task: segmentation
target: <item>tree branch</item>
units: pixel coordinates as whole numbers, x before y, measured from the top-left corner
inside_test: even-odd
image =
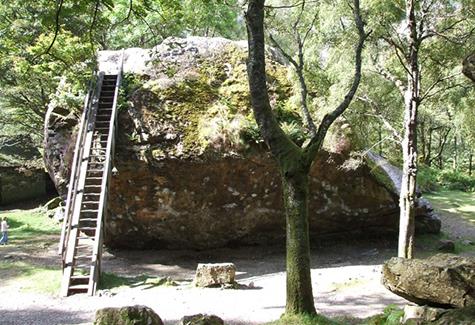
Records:
[[[355,69],[353,82],[349,90],[340,104],[332,112],[325,115],[318,128],[317,135],[313,137],[306,147],[304,147],[305,159],[307,160],[307,164],[311,165],[317,153],[320,149],[323,143],[323,141],[328,130],[332,123],[347,109],[353,98],[358,88],[361,79],[362,57],[362,53],[365,41],[371,32],[366,33],[364,29],[364,23],[361,16],[359,0],[353,0],[354,6],[353,12],[356,26],[358,31],[359,39],[355,51]]]
[[[248,37],[249,51],[247,65],[251,102],[255,118],[265,142],[270,149],[273,155],[280,164],[282,169],[287,170],[284,164],[288,163],[285,158],[291,156],[295,157],[300,156],[301,149],[287,137],[285,133],[280,127],[273,113],[271,108],[267,86],[265,63],[264,17],[264,4],[265,0],[249,0],[248,9],[245,15]]]
[[[364,102],[368,103],[371,107],[375,113],[376,114],[366,114],[370,116],[376,117],[381,120],[386,128],[387,129],[391,132],[394,138],[398,140],[399,143],[403,142],[402,141],[402,136],[380,112],[380,108],[379,105],[367,96],[363,96],[358,96],[357,99]]]
[[[46,51],[35,56],[32,60],[33,61],[42,56],[49,53],[53,46],[56,40],[59,33],[60,27],[60,15],[62,8],[64,0],[60,0],[60,2],[56,13],[55,24],[55,31],[53,39]]]
[[[440,83],[450,79],[452,79],[462,74],[459,72],[448,76],[438,78],[432,85],[428,87],[428,88],[425,92],[420,98],[420,102],[421,102],[428,97],[434,96],[432,95],[429,96],[429,95],[434,88]],[[442,91],[447,89],[442,89],[437,92]]]

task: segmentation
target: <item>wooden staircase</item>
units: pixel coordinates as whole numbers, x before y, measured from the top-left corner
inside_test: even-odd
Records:
[[[91,86],[85,100],[83,116],[80,122],[73,161],[59,249],[62,256],[63,272],[61,287],[61,295],[66,296],[76,293],[86,293],[94,296],[100,276],[102,251],[104,231],[104,225],[107,219],[107,202],[114,150],[117,113],[117,106],[118,92],[121,81],[122,69],[122,62],[117,74],[106,74],[99,72]]]

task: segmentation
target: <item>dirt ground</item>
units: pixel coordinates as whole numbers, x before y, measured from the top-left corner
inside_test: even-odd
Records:
[[[214,314],[224,319],[227,324],[260,324],[277,319],[284,312],[285,298],[285,252],[283,246],[253,247],[230,248],[201,251],[168,251],[152,250],[144,251],[110,250],[105,253],[103,261],[103,271],[121,276],[134,277],[142,274],[149,278],[168,277],[177,282],[179,286],[158,286],[145,282],[129,286],[100,291],[98,296],[75,295],[67,298],[24,292],[16,284],[0,285],[0,324],[71,324],[92,323],[97,308],[141,304],[153,308],[167,324],[175,324],[182,316],[200,313]],[[396,242],[383,240],[362,242],[348,240],[312,247],[312,279],[317,312],[329,316],[348,316],[363,318],[381,312],[387,304],[405,305],[407,301],[391,293],[380,284],[380,274],[382,262],[396,255]],[[199,289],[191,285],[197,263],[214,263],[233,262],[238,270],[237,281],[243,284],[253,283],[255,289],[239,290],[214,288],[210,289]],[[60,265],[56,243],[42,247],[17,248],[12,245],[0,248],[0,259],[22,260],[41,265]],[[442,216],[445,231],[453,238],[475,239],[475,227],[457,218]],[[428,254],[424,247],[420,247],[421,254]],[[58,238],[49,238],[49,243],[55,243]]]

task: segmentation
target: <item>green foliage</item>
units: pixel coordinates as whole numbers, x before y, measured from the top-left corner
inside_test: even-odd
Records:
[[[304,314],[300,315],[286,315],[284,314],[279,320],[265,324],[268,325],[343,325],[343,323],[330,319],[321,315],[312,315],[314,316]]]
[[[472,192],[475,191],[475,177],[471,177],[462,172],[450,170],[442,170],[438,175],[437,180],[440,185],[446,189],[451,190],[456,190],[468,192]]]
[[[438,171],[434,168],[433,168],[426,166],[421,166],[418,170],[417,179],[417,183],[419,188],[421,192],[425,193],[429,192],[433,192],[439,189],[440,188],[440,184],[438,182]]]
[[[395,305],[388,305],[384,310],[382,314],[371,317],[365,320],[361,325],[397,325],[401,324],[402,317],[404,316],[404,311]]]
[[[304,142],[306,138],[305,131],[301,125],[300,126],[298,122],[294,121],[286,122],[288,121],[284,121],[280,123],[280,126],[285,133],[289,136],[291,140],[300,145]]]
[[[440,190],[440,189],[462,191],[467,192],[471,192],[475,191],[475,177],[470,176],[463,172],[455,170],[440,170],[436,168],[423,165],[419,168],[418,173],[417,180],[419,188],[422,192],[428,193]]]

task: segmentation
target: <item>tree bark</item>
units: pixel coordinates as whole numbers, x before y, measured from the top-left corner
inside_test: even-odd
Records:
[[[305,167],[292,174],[283,175],[282,179],[287,230],[286,237],[286,244],[287,250],[286,261],[287,281],[286,279],[287,291],[286,314],[315,313],[310,270],[310,253],[308,215],[308,171]]]
[[[468,175],[471,176],[472,176],[473,162],[473,153],[474,152],[470,151],[469,158],[469,164]]]
[[[454,171],[456,171],[458,168],[458,148],[457,135],[455,132],[454,137],[454,153],[453,166],[452,166]]]
[[[406,7],[407,28],[409,32],[408,36],[409,52],[408,63],[409,69],[407,78],[408,82],[408,86],[405,93],[405,107],[403,147],[403,173],[401,185],[400,200],[400,219],[398,253],[398,257],[409,258],[413,258],[415,225],[416,189],[417,163],[417,117],[419,102],[419,89],[420,75],[418,59],[418,54],[420,43],[417,33],[417,23],[415,13],[415,0],[406,0]]]

